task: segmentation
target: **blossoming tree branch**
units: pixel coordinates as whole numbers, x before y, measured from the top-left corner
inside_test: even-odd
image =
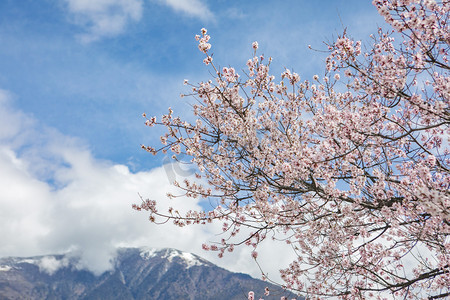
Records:
[[[258,260],[258,245],[266,239],[288,244],[297,257],[286,268],[280,270],[284,287],[310,297],[362,298],[375,296],[444,298],[450,294],[450,205],[449,146],[450,126],[449,27],[450,1],[416,0],[373,0],[374,4],[387,23],[386,30],[380,29],[366,42],[355,41],[345,32],[328,46],[329,55],[325,63],[325,76],[302,80],[299,74],[286,69],[279,80],[269,72],[271,60],[257,54],[258,44],[253,42],[255,56],[248,60],[245,70],[239,73],[232,67],[219,68],[213,61],[209,36],[205,28],[196,37],[199,49],[205,55],[204,64],[211,69],[212,79],[192,86],[193,108],[197,121],[189,122],[175,116],[172,110],[161,118],[147,117],[146,125],[167,127],[167,133],[161,137],[162,147],[142,146],[151,153],[172,151],[174,156],[186,154],[197,168],[196,180],[176,183],[186,197],[205,198],[215,205],[208,211],[190,211],[183,215],[174,208],[159,212],[157,201],[148,199],[133,208],[148,211],[152,222],[172,221],[179,226],[221,222],[225,237],[216,243],[203,244],[205,250],[216,251],[221,256],[239,246],[248,246],[253,249],[252,256]]]

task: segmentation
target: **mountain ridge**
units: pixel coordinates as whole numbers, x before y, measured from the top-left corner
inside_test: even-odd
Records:
[[[219,267],[197,255],[169,248],[157,249],[146,247],[139,248],[119,248],[113,270],[97,275],[87,270],[81,269],[77,265],[77,258],[68,254],[49,255],[30,257],[12,257],[0,258],[0,299],[141,299],[213,299],[218,300],[247,299],[248,291],[253,290],[256,296],[261,296],[265,299],[278,299],[282,296],[295,297],[293,294],[269,283],[253,278],[249,275],[241,273],[234,273]],[[269,296],[263,296],[266,285],[273,293]]]

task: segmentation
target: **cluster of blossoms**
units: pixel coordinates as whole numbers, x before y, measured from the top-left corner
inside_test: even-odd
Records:
[[[199,50],[204,53],[207,54],[211,47],[211,44],[209,43],[210,37],[207,33],[207,29],[203,28],[201,30],[201,35],[196,35],[195,38],[199,43],[198,46]],[[210,64],[212,61],[212,56],[208,55],[207,55],[205,59],[203,61],[206,65]]]
[[[192,93],[198,101],[193,107],[197,120],[192,124],[174,116],[171,110],[158,121],[154,118],[147,118],[147,125],[165,126],[168,132],[162,138],[162,148],[143,147],[153,153],[169,151],[189,155],[198,169],[197,179],[204,184],[187,181],[178,185],[187,196],[207,199],[216,206],[210,211],[190,211],[182,215],[171,208],[167,213],[158,211],[156,202],[148,199],[134,208],[150,212],[151,220],[170,219],[178,226],[222,222],[225,236],[220,242],[202,246],[206,250],[217,251],[220,256],[240,245],[251,246],[253,259],[258,259],[257,246],[268,238],[284,241],[297,255],[297,259],[280,272],[285,288],[314,297],[366,298],[384,292],[396,297],[419,297],[442,298],[450,295],[450,148],[450,68],[448,62],[450,37],[448,19],[450,12],[450,1],[374,0],[374,5],[394,30],[385,32],[380,28],[369,51],[362,51],[362,42],[353,40],[345,33],[329,46],[325,79],[314,76],[313,81],[302,80],[298,74],[285,69],[278,83],[270,72],[271,59],[256,55],[258,43],[251,44],[256,56],[248,60],[246,76],[239,76],[233,68],[216,68],[211,60],[209,38],[204,28],[198,37],[200,51],[206,55],[204,63],[213,68],[214,79],[192,86]]]

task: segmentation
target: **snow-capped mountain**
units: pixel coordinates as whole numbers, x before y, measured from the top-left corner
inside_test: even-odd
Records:
[[[279,299],[283,295],[293,298],[293,295],[263,281],[252,278],[248,275],[239,273],[233,273],[219,267],[196,255],[172,249],[132,248],[120,248],[116,258],[114,270],[106,272],[98,276],[86,270],[82,270],[77,267],[77,259],[71,255],[53,255],[23,258],[13,257],[0,259],[0,299],[162,299],[166,300],[177,299],[247,299],[247,293],[251,290],[255,291],[258,300],[260,295],[265,299]],[[267,285],[271,291],[271,296],[263,296],[264,289]]]

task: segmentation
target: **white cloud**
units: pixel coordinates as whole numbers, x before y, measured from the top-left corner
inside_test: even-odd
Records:
[[[203,20],[207,20],[212,18],[213,14],[208,7],[203,1],[199,0],[162,0],[162,2],[169,6],[176,11],[188,14],[188,15],[199,18]]]
[[[136,22],[141,20],[143,11],[143,0],[65,0],[67,9],[73,23],[78,25],[86,31],[78,36],[81,42],[88,43],[107,37],[117,36],[125,31],[127,25],[131,22]],[[155,0],[158,2],[171,8],[175,11],[181,13],[204,20],[212,20],[213,14],[205,3],[201,0]]]
[[[130,21],[140,21],[142,14],[143,7],[142,9],[143,0],[138,0],[66,0],[68,9],[75,23],[85,28],[86,32],[80,35],[79,37],[82,42],[91,42],[99,39],[103,37],[108,37],[115,36],[123,32],[125,28]]]
[[[69,258],[65,257],[59,260],[52,256],[45,256],[37,262],[38,265],[41,272],[45,272],[49,274],[49,275],[53,275],[56,271],[63,267],[67,267],[69,264]]]
[[[2,239],[0,246],[0,256],[28,256],[63,253],[70,251],[79,258],[79,268],[86,268],[98,274],[112,267],[116,246],[146,246],[160,248],[170,247],[197,254],[233,271],[249,273],[254,276],[261,275],[257,266],[250,257],[250,248],[239,248],[219,259],[216,253],[201,251],[201,243],[217,240],[221,237],[214,234],[221,232],[219,223],[208,227],[190,226],[179,228],[170,223],[159,225],[150,224],[147,213],[132,211],[131,205],[140,201],[138,194],[158,200],[162,211],[170,205],[183,211],[200,208],[198,200],[181,198],[167,201],[165,195],[168,191],[176,192],[167,177],[186,176],[180,169],[159,167],[149,171],[133,173],[126,166],[96,159],[91,154],[87,146],[73,138],[66,136],[42,125],[25,114],[13,108],[10,94],[0,90],[0,148],[0,235]],[[269,274],[276,275],[280,265],[287,263],[287,256],[277,256],[262,263]],[[41,269],[50,274],[67,262],[47,260],[39,263]],[[271,246],[259,250],[263,257],[271,257],[275,248]]]

